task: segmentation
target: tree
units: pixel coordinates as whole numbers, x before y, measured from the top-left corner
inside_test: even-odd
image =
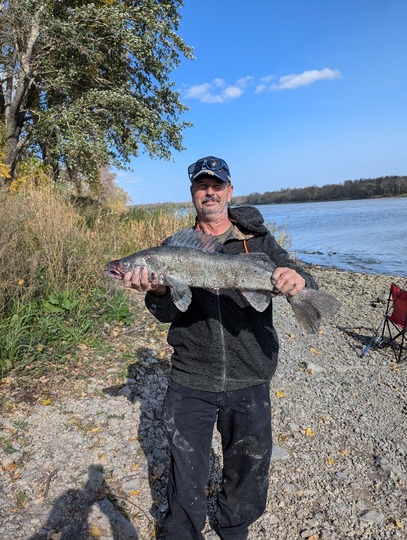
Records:
[[[81,0],[0,0],[0,123],[5,135],[1,160],[11,174],[9,179],[3,173],[0,184],[13,181],[18,160],[26,154],[34,154],[52,169],[56,181],[64,172],[72,181],[80,179],[90,184],[97,178],[99,169],[111,165],[123,168],[131,157],[144,150],[152,157],[170,159],[172,149],[181,150],[183,129],[190,124],[180,121],[181,114],[186,110],[169,76],[180,62],[182,56],[192,59],[192,51],[177,34],[182,0]]]

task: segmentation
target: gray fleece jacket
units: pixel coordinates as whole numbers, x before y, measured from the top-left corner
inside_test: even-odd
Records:
[[[195,288],[192,292],[192,302],[185,313],[178,310],[172,301],[170,293],[158,298],[149,293],[146,294],[146,305],[150,312],[161,322],[171,322],[167,341],[173,348],[171,377],[176,383],[196,389],[216,392],[233,390],[257,385],[270,381],[276,369],[279,344],[273,321],[272,303],[264,312],[259,312],[250,306],[239,292],[228,290],[213,291]],[[237,207],[229,209],[229,217],[234,225],[234,234],[225,241],[223,251],[228,254],[240,254],[245,252],[243,240],[245,240],[249,252],[265,252],[277,266],[294,268],[305,280],[308,288],[317,288],[317,284],[309,273],[291,260],[287,252],[277,242],[266,227],[261,213],[255,207]]]

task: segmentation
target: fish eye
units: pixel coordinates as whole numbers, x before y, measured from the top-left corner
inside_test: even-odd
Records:
[[[124,268],[128,268],[130,267],[130,263],[127,261],[123,261],[122,263],[122,267]]]

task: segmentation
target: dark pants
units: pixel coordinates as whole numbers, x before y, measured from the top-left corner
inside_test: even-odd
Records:
[[[247,540],[248,526],[263,514],[266,504],[271,447],[271,422],[269,385],[265,384],[227,392],[210,392],[191,389],[170,381],[164,406],[164,419],[168,433],[171,456],[168,496],[169,509],[162,523],[166,540],[203,540],[202,531],[205,525],[207,508],[207,499],[205,491],[209,476],[210,450],[215,421],[222,438],[223,460],[223,485],[218,497],[218,508],[216,514],[216,531],[223,540]]]

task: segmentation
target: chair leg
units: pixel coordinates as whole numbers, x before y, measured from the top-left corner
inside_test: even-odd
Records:
[[[405,338],[405,331],[403,331],[401,338],[401,340],[399,354],[397,362],[400,363],[402,358],[403,349]]]

